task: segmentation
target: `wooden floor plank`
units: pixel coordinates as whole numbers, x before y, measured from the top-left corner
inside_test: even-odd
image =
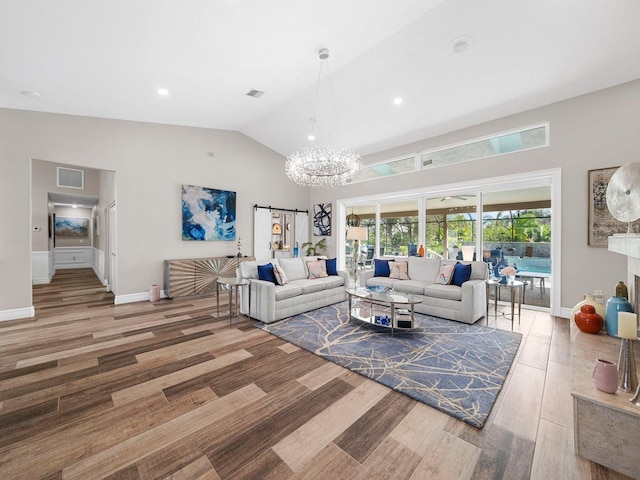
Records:
[[[184,415],[138,435],[69,466],[63,470],[63,479],[74,479],[83,480],[89,478],[99,478],[113,473],[135,462],[140,456],[139,450],[152,453],[187,436],[193,432],[204,428],[215,423],[219,418],[239,409],[264,395],[262,391],[254,386],[249,386],[234,393],[199,407]]]
[[[300,470],[304,464],[321,451],[340,434],[344,432],[345,426],[351,425],[359,419],[389,393],[389,389],[373,381],[367,381],[337,401],[273,446],[274,452],[295,472]]]

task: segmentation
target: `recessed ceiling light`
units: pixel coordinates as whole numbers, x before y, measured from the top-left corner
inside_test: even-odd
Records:
[[[308,140],[312,141],[315,140],[315,136],[313,134],[309,134],[308,136]]]
[[[161,88],[157,89],[157,94],[163,96],[167,96],[169,94],[169,90],[164,88]]]
[[[403,99],[399,97],[395,97],[397,98],[394,98],[393,102],[395,105],[399,105],[399,104],[403,103]]]
[[[20,93],[25,96],[32,98],[35,98],[40,97],[40,93],[35,91],[21,91]]]
[[[472,42],[471,38],[467,36],[462,36],[454,39],[450,44],[450,49],[452,53],[457,54],[461,54],[468,50],[469,47]]]

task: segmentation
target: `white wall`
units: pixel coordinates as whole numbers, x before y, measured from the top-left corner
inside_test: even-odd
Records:
[[[445,184],[561,167],[562,173],[562,247],[561,252],[562,290],[561,307],[569,308],[582,299],[583,293],[602,289],[606,298],[613,295],[615,283],[626,278],[626,259],[621,255],[608,252],[606,248],[589,247],[587,243],[588,199],[587,176],[588,170],[616,166],[640,160],[640,131],[638,117],[640,110],[640,80],[479,125],[364,157],[365,163],[380,161],[519,127],[550,121],[550,147],[511,154],[453,166],[430,169],[421,172],[351,185],[332,190],[311,190],[311,203],[328,203],[336,200]],[[331,235],[330,242],[334,252],[336,235]]]
[[[0,190],[11,203],[4,208],[3,227],[0,231],[0,311],[18,315],[31,310],[31,160],[35,159],[115,172],[118,213],[117,245],[118,251],[117,296],[147,291],[149,285],[163,283],[162,271],[164,259],[224,255],[237,253],[236,242],[187,242],[181,240],[181,184],[190,184],[237,191],[237,228],[247,254],[253,251],[253,204],[302,209],[308,209],[308,189],[292,185],[285,175],[283,157],[238,132],[164,125],[4,109],[0,109]]]

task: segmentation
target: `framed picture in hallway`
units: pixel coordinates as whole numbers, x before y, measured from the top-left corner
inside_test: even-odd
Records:
[[[55,217],[55,233],[56,237],[87,237],[89,232],[89,218]]]

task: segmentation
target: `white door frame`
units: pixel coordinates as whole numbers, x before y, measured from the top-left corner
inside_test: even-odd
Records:
[[[117,288],[116,279],[116,258],[117,260],[116,251],[116,203],[114,202],[108,206],[108,232],[109,230],[108,239],[108,272],[107,279],[108,277],[107,291],[111,291],[115,297]]]

